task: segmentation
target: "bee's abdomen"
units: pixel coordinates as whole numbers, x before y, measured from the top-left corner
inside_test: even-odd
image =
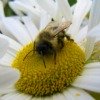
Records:
[[[52,44],[46,41],[45,41],[38,43],[36,46],[36,51],[41,55],[48,55],[52,54],[54,50],[53,49]]]

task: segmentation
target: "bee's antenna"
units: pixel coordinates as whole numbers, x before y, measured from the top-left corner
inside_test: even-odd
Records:
[[[29,54],[34,51],[35,51],[37,50],[32,50],[30,51],[29,51],[26,55],[23,60],[24,61]]]

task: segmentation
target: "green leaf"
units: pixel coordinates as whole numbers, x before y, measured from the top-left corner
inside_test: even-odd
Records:
[[[16,15],[13,11],[9,6],[9,4],[6,4],[5,9],[4,7],[5,16],[11,16]]]
[[[93,96],[95,99],[96,100],[100,100],[100,93],[90,93],[92,97]]]
[[[68,0],[68,1],[71,6],[77,2],[77,0]]]

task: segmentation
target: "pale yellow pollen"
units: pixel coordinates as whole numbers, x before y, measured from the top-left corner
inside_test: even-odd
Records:
[[[19,69],[21,73],[21,77],[20,78],[16,84],[16,89],[21,92],[33,95],[35,97],[45,96],[49,96],[54,94],[56,93],[60,93],[67,89],[71,84],[80,74],[82,72],[85,61],[85,55],[84,53],[78,45],[72,41],[67,41],[69,42],[65,42],[65,45],[61,51],[57,52],[57,55],[55,60],[53,55],[46,57],[44,57],[44,62],[45,60],[46,69],[43,62],[43,58],[35,51],[31,52],[26,58],[24,57],[33,49],[33,43],[31,43],[27,45],[21,50],[18,53],[12,64],[13,67]],[[23,60],[24,58],[26,59],[24,60]],[[55,63],[56,61],[56,65]]]
[[[80,93],[76,93],[76,96],[80,96]]]

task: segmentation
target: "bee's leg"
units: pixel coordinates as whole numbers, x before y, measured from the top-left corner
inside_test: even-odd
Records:
[[[57,55],[55,50],[54,53],[54,63],[56,66],[56,55]]]
[[[35,40],[34,43],[33,50],[35,50]]]
[[[43,58],[43,62],[46,69],[45,59],[44,61],[44,55]]]
[[[36,53],[36,42],[34,40],[33,51],[33,55],[35,50]]]
[[[45,69],[46,67],[46,66],[44,58],[43,53],[41,52],[43,62]]]
[[[65,37],[69,40],[70,40],[70,36],[65,34]]]
[[[72,40],[70,36],[65,34],[65,37],[69,40],[73,42],[74,42],[73,38]]]

